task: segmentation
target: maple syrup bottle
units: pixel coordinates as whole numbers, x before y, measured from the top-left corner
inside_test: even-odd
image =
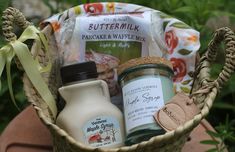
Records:
[[[96,79],[98,75],[95,62],[85,62],[81,63],[70,65],[65,66],[61,68],[61,75],[63,86],[59,88],[59,92],[62,97],[66,103],[65,108],[61,112],[58,117],[56,122],[58,126],[68,132],[68,134],[80,142],[93,147],[116,148],[124,145],[124,122],[122,113],[116,106],[111,103],[109,94],[108,87],[105,81]]]

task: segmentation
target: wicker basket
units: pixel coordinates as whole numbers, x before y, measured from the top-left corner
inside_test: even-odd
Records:
[[[42,121],[49,129],[53,138],[53,146],[55,152],[92,152],[96,151],[103,152],[107,151],[112,152],[151,152],[156,151],[160,152],[173,151],[177,152],[181,150],[190,133],[208,113],[219,90],[222,86],[231,76],[235,68],[235,34],[228,28],[221,28],[216,31],[212,40],[209,44],[207,52],[202,56],[196,69],[195,76],[195,81],[191,95],[194,99],[195,102],[202,111],[192,119],[176,129],[176,130],[154,137],[149,140],[130,146],[125,146],[120,148],[112,149],[92,148],[78,142],[63,130],[56,125],[49,109],[47,105],[38,94],[25,74],[23,78],[25,92],[28,99],[33,105]],[[55,39],[50,25],[47,25],[42,31],[48,38],[50,50],[50,57],[53,64],[52,70],[48,73],[44,73],[43,77],[48,85],[56,100],[57,94],[57,90],[60,85],[60,81],[57,76],[59,71],[58,57]],[[3,31],[5,36],[8,41],[13,41],[17,38],[12,31],[13,23],[18,24],[21,28],[26,28],[30,23],[26,21],[22,14],[17,9],[9,8],[4,12],[3,23]],[[219,75],[217,79],[213,80],[210,79],[210,64],[215,60],[217,53],[216,51],[218,46],[222,41],[226,44],[225,55],[225,64],[222,71]],[[47,60],[43,51],[40,51],[40,60],[41,64],[46,64]],[[31,52],[34,56],[36,47],[32,46]]]

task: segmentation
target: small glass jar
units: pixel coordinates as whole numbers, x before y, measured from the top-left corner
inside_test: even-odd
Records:
[[[149,139],[154,136],[165,133],[165,132],[155,121],[153,116],[158,110],[164,106],[166,102],[170,100],[174,95],[173,83],[172,79],[173,75],[172,65],[171,62],[163,58],[155,57],[143,57],[141,58],[133,59],[119,66],[118,71],[118,81],[122,88],[123,100],[124,111],[126,128],[126,145],[130,145],[138,143]]]

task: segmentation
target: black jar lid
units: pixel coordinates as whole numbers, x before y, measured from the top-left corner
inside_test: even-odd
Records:
[[[61,75],[62,84],[65,84],[77,81],[79,81],[93,78],[97,78],[98,76],[97,70],[95,62],[91,61],[87,62],[78,63],[69,65],[68,65],[61,67],[60,71]]]

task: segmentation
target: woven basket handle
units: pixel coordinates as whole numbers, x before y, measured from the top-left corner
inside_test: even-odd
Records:
[[[214,80],[214,84],[215,84],[217,88],[221,88],[229,79],[233,73],[235,69],[235,36],[234,32],[230,29],[226,27],[224,27],[217,30],[216,31],[211,41],[208,46],[208,49],[206,53],[202,59],[203,60],[207,59],[208,62],[210,62],[214,61],[217,55],[217,51],[220,44],[220,43],[224,42],[225,46],[225,63],[223,68],[217,79]]]
[[[208,82],[210,82],[210,76],[209,69],[212,62],[216,59],[218,47],[223,41],[225,45],[225,63],[223,68],[219,75],[211,84],[217,88],[220,89],[229,79],[233,73],[235,69],[235,35],[233,31],[227,27],[224,27],[217,30],[216,31],[211,41],[208,46],[207,52],[202,56],[197,67],[196,72],[198,76],[200,86],[204,86],[208,85]]]
[[[16,40],[17,37],[13,31],[13,25],[15,24],[19,26],[19,27],[24,29],[28,27],[28,26],[32,24],[28,21],[26,19],[22,13],[17,9],[16,8],[8,7],[3,13],[2,20],[3,18],[2,26],[3,34],[5,37],[6,41],[12,41]]]

